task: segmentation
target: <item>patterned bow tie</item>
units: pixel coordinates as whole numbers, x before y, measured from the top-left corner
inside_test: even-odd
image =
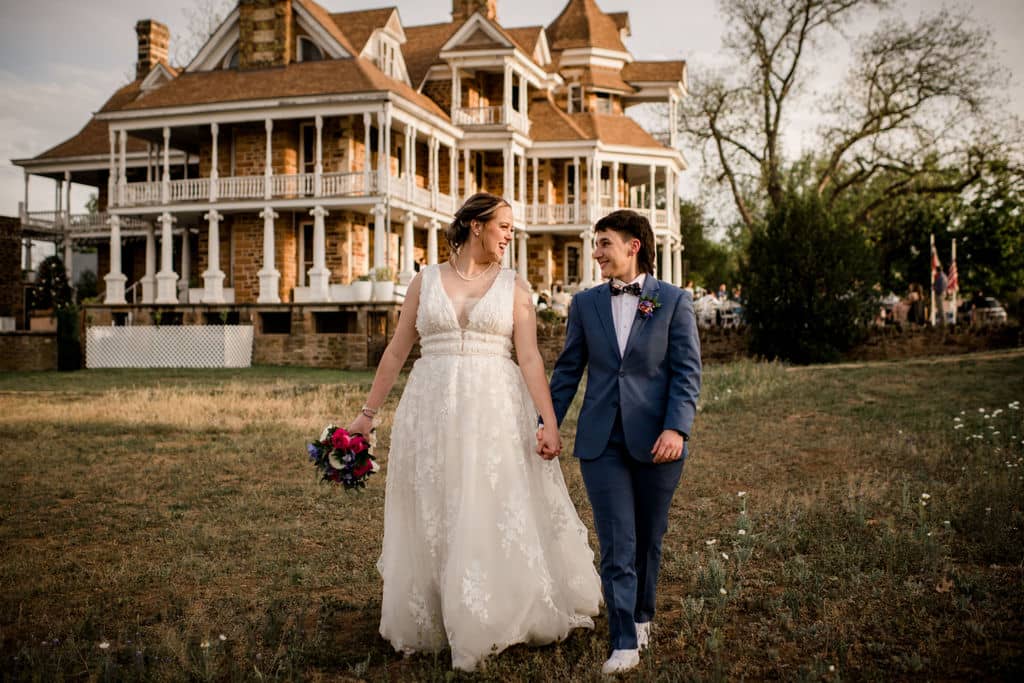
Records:
[[[641,287],[639,283],[635,282],[622,286],[616,284],[613,282],[610,283],[611,291],[611,295],[614,296],[620,295],[626,293],[639,297],[641,293]]]

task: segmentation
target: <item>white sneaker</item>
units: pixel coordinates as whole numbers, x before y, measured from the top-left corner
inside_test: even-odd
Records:
[[[638,649],[628,649],[624,650],[614,650],[609,658],[604,664],[601,669],[602,673],[607,675],[621,673],[628,671],[638,666],[640,660]]]
[[[636,623],[636,630],[638,649],[642,651],[648,648],[650,640],[651,622],[643,622],[639,623]]]

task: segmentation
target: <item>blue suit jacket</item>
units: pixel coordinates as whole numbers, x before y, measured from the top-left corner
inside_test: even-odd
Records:
[[[700,347],[691,295],[686,291],[647,275],[641,297],[657,297],[661,304],[647,320],[636,314],[624,353],[620,354],[613,325],[610,285],[606,283],[575,295],[569,311],[564,349],[556,363],[550,385],[556,416],[561,423],[576,393],[583,371],[587,369],[587,385],[577,427],[574,455],[582,459],[593,459],[601,455],[609,440],[616,413],[621,407],[623,427],[630,456],[640,461],[652,461],[651,448],[663,430],[672,429],[688,436],[692,428],[701,381]]]

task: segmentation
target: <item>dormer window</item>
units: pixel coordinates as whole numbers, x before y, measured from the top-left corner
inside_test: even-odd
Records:
[[[379,36],[377,45],[378,49],[377,61],[379,67],[382,72],[391,77],[396,77],[396,48],[390,41]]]
[[[577,83],[573,83],[568,86],[568,105],[567,107],[568,113],[582,112],[583,108],[582,89],[581,85]]]
[[[240,54],[238,49],[234,48],[225,59],[223,63],[223,68],[228,69],[237,69],[239,66],[239,62]]]
[[[298,62],[305,62],[320,61],[324,59],[322,50],[310,39],[304,36],[299,36],[297,40],[298,42],[296,53]]]
[[[594,107],[595,113],[610,114],[614,113],[611,94],[604,92],[596,92],[595,94]]]

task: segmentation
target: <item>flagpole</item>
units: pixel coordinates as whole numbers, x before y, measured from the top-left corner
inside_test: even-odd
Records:
[[[958,271],[957,274],[957,285],[952,294],[952,321],[955,326],[957,323],[957,305],[959,285]],[[956,244],[956,239],[952,238],[952,246],[951,263],[955,265],[957,261]]]
[[[934,326],[936,321],[935,312],[935,305],[936,303],[934,287],[936,271],[935,270],[935,263],[936,259],[934,235],[933,232],[930,236],[930,267],[931,271],[930,278],[930,285],[929,289],[931,294],[930,321],[931,326]]]

